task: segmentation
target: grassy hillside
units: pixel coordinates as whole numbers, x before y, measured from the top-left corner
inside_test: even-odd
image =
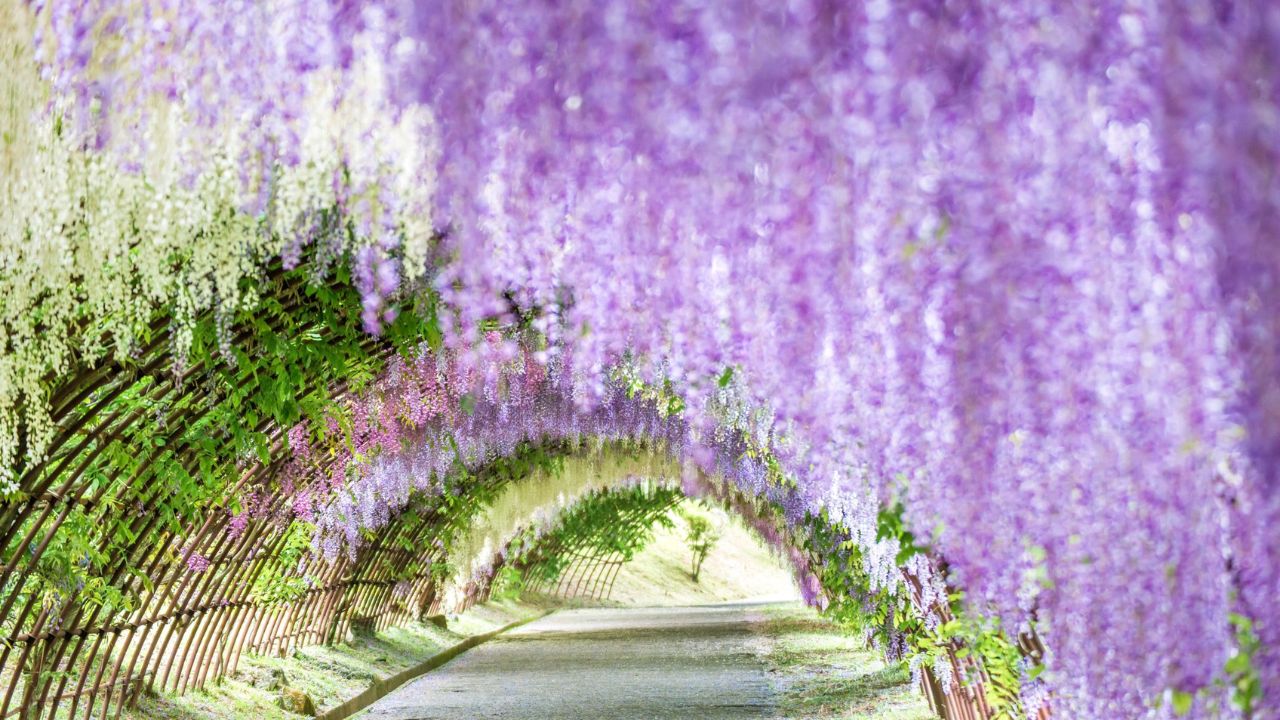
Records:
[[[792,600],[799,597],[790,573],[765,545],[737,519],[724,517],[698,508],[696,503],[687,501],[681,505],[688,512],[697,512],[710,516],[722,530],[721,537],[707,556],[697,583],[692,582],[690,570],[691,552],[685,540],[687,526],[678,513],[673,511],[674,529],[658,527],[653,541],[619,572],[610,600],[612,604],[639,606],[684,605],[748,599]]]

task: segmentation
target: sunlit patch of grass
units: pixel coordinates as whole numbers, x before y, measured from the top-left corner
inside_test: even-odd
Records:
[[[762,541],[739,519],[731,518],[724,528],[722,538],[709,552],[698,583],[693,582],[689,573],[690,553],[685,537],[683,521],[677,518],[675,528],[655,526],[653,540],[628,563],[623,566],[613,586],[610,601],[602,603],[623,606],[694,605],[761,597],[799,597],[789,572]]]
[[[855,720],[930,720],[934,717],[918,690],[911,682],[908,670],[900,663],[886,666],[877,652],[866,649],[860,639],[850,636],[809,609],[795,606],[773,606],[768,608],[762,634],[772,638],[768,662],[784,685],[783,710],[786,717],[799,719],[824,718]]]

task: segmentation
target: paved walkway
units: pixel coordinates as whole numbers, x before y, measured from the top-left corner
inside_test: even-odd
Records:
[[[475,648],[442,668],[405,685],[371,707],[361,718],[408,720],[479,718],[510,720],[580,720],[681,718],[723,719],[775,717],[775,685],[763,666],[764,640],[751,632],[750,624],[758,618],[759,605],[730,604],[684,608],[562,610]]]

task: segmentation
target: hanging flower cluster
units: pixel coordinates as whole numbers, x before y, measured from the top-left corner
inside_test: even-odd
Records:
[[[0,333],[0,480],[8,480],[17,461],[39,462],[53,429],[48,413],[49,378],[112,356],[121,360],[165,329],[177,364],[188,360],[194,319],[208,310],[228,319],[256,302],[252,284],[277,259],[292,268],[306,247],[317,256],[316,277],[323,277],[334,262],[350,258],[366,300],[365,326],[373,333],[394,316],[393,301],[402,284],[422,278],[434,230],[431,209],[436,154],[432,115],[424,106],[394,103],[387,83],[388,19],[374,7],[343,17],[336,8],[300,3],[219,3],[106,0],[83,3],[58,1],[7,5],[0,13],[0,53],[5,58],[0,97],[5,142],[0,159]]]

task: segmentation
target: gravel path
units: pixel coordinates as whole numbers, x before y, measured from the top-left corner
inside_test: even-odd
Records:
[[[727,604],[684,608],[581,609],[557,612],[473,649],[442,668],[409,683],[372,706],[361,718],[420,720],[440,718],[539,719],[575,720],[685,718],[715,719],[776,717],[776,686],[764,668],[765,640],[751,632],[751,623],[760,621],[757,604]]]

